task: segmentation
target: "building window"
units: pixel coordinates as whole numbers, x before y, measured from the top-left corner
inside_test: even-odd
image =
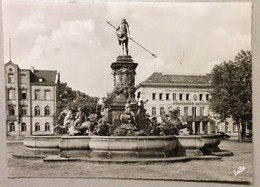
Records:
[[[205,112],[204,107],[200,107],[200,116],[204,116],[205,115],[204,110]]]
[[[26,74],[21,74],[20,79],[21,83],[24,84],[27,82],[26,79]]]
[[[161,116],[164,112],[164,107],[160,107],[160,114]]]
[[[10,123],[10,132],[15,131],[15,125],[12,121],[12,123]]]
[[[9,89],[8,94],[8,99],[12,100],[15,99],[15,89]]]
[[[179,100],[183,100],[183,94],[179,94]]]
[[[184,107],[184,116],[188,116],[188,107]]]
[[[40,108],[41,107],[37,106],[35,108],[35,116],[39,116],[40,114]]]
[[[192,114],[195,118],[196,116],[196,107],[192,107]]]
[[[10,107],[9,105],[9,114],[10,116],[14,116],[15,114],[15,108],[12,104]]]
[[[21,95],[22,99],[27,99],[27,91],[28,90],[24,89],[22,90],[21,91]]]
[[[8,76],[8,83],[12,83],[10,84],[14,83],[14,74],[13,73],[9,73]]]
[[[40,125],[37,121],[37,123],[35,123],[35,131],[40,131]]]
[[[169,100],[169,93],[166,93],[166,100]]]
[[[50,107],[48,106],[46,106],[44,110],[45,116],[51,115],[50,114]]]
[[[21,128],[21,132],[22,132],[26,131],[26,123],[22,123]]]
[[[152,95],[152,99],[155,100],[156,100],[156,93],[153,93]]]
[[[26,116],[27,114],[27,107],[25,106],[24,105],[21,109],[21,114],[22,116]]]
[[[50,131],[50,125],[47,121],[47,123],[45,123],[45,131]]]
[[[203,99],[203,94],[199,94],[199,100],[202,101]]]
[[[50,91],[49,90],[45,90],[45,100],[51,100],[50,95]]]
[[[209,99],[209,94],[206,94],[206,101],[210,100]]]
[[[176,94],[174,93],[171,95],[173,96],[173,100],[177,101],[175,100],[178,100],[176,98]]]
[[[35,100],[39,100],[40,98],[40,90],[35,90]]]
[[[156,116],[156,107],[152,107],[152,115],[155,116]]]
[[[164,93],[160,93],[159,96],[159,100],[162,100],[163,94]]]
[[[186,94],[186,100],[189,101],[190,99],[190,94]]]

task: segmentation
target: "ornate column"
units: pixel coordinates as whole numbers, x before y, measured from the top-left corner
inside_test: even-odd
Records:
[[[114,78],[114,89],[113,91],[116,96],[116,102],[121,101],[126,102],[127,99],[134,99],[135,87],[135,79],[136,71],[135,71],[138,64],[133,62],[132,57],[128,55],[129,56],[118,56],[117,61],[111,64],[112,72],[112,74]]]
[[[116,125],[120,125],[118,118],[120,114],[124,113],[127,100],[131,100],[132,103],[135,103],[135,79],[136,71],[135,71],[138,64],[133,62],[132,58],[130,55],[124,56],[119,56],[117,57],[117,61],[112,63],[111,66],[114,84],[114,88],[113,93],[115,97],[112,103],[110,111],[112,112],[112,124],[118,126]],[[136,113],[139,108],[138,106],[133,104],[131,107],[131,110]]]
[[[207,125],[207,130],[208,134],[212,133],[210,131],[210,122],[208,120]]]
[[[195,121],[192,121],[192,129],[194,133],[196,133],[195,128]]]
[[[203,127],[203,123],[204,122],[200,121],[200,134],[204,134]]]

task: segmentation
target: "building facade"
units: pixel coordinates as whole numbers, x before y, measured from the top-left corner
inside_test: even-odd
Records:
[[[60,76],[57,71],[43,70],[37,70],[32,67],[32,69],[21,69],[11,61],[5,64],[5,78],[6,100],[6,134],[15,136],[19,135],[23,136],[24,135],[50,134],[53,130],[53,116],[56,110],[57,94],[60,81]]]
[[[181,119],[191,125],[195,134],[208,134],[220,131],[227,130],[231,132],[238,130],[232,126],[234,125],[231,121],[226,128],[227,129],[223,129],[223,123],[217,120],[216,116],[212,112],[209,107],[209,103],[210,93],[212,89],[211,83],[212,79],[211,74],[201,75],[169,75],[161,73],[153,73],[150,77],[136,86],[136,93],[141,92],[141,100],[150,100],[145,104],[145,108],[150,116],[156,116],[159,122],[160,120],[160,115],[164,110],[167,114],[170,110],[180,108],[180,119]]]

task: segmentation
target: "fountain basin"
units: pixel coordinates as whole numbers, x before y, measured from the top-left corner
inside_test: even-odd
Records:
[[[185,156],[199,156],[212,154],[219,149],[218,146],[221,140],[218,135],[191,135],[183,136],[179,135],[177,136],[173,135],[165,136],[70,136],[64,135],[66,136],[27,136],[24,141],[26,148],[25,154],[30,155],[59,155],[66,158],[75,157],[87,157],[105,159],[129,159],[133,158],[137,159],[148,158],[161,158]]]
[[[187,149],[199,149],[203,147],[205,143],[202,139],[202,136],[196,135],[191,135],[187,136],[177,136],[178,142],[178,147],[181,147]]]
[[[219,135],[211,134],[213,135],[197,135],[181,136],[177,136],[178,142],[178,147],[176,152],[176,156],[188,156],[186,155],[193,156],[212,155],[214,151],[218,151],[220,150],[218,146],[219,145],[221,141]]]
[[[60,144],[61,136],[47,136],[41,135],[43,136],[29,136],[25,137],[24,142],[23,142],[26,148],[25,153],[31,155],[56,155],[60,153],[59,142]]]
[[[91,151],[90,147],[89,149],[89,145],[90,137],[88,136],[62,136],[59,145],[60,151],[60,156],[65,157],[88,157]]]
[[[219,136],[220,135],[202,135],[201,138],[203,140],[204,144],[204,148],[217,147],[218,147],[219,143],[220,145],[221,140]]]
[[[161,158],[174,156],[174,150],[177,145],[177,141],[176,136],[172,135],[173,136],[92,136],[89,143],[89,147],[93,150],[90,155],[90,157],[101,158],[123,158],[121,159],[128,158]]]

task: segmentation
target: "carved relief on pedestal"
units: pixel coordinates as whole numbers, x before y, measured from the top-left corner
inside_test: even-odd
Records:
[[[136,73],[131,66],[116,66],[112,71],[112,73],[114,77],[114,93],[117,95],[123,96],[125,99],[132,98],[134,98],[133,97],[135,90],[134,86],[135,82],[135,78],[134,78]]]

